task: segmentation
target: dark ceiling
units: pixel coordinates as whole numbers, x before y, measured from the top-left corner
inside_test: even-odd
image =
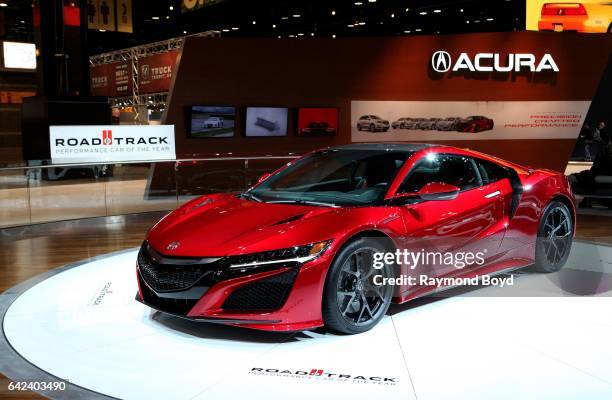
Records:
[[[525,0],[297,0],[225,0],[198,10],[181,13],[181,0],[133,0],[134,34],[111,32],[89,31],[89,53],[93,54],[210,30],[219,30],[222,36],[243,37],[325,37],[438,34],[469,32],[524,30]],[[31,0],[0,0],[0,5],[5,2],[7,7],[0,7],[0,13],[4,13],[6,30],[4,39],[32,41],[31,14]]]

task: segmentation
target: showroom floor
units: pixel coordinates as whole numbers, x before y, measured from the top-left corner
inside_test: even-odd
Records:
[[[585,398],[612,398],[612,378],[609,363],[611,348],[606,338],[612,337],[610,286],[611,248],[577,242],[569,265],[562,274],[548,275],[522,274],[517,279],[522,283],[508,290],[487,288],[469,292],[456,292],[452,298],[416,300],[413,304],[393,307],[383,322],[371,333],[349,337],[333,335],[320,331],[291,334],[255,333],[236,328],[196,324],[162,316],[133,301],[133,249],[61,272],[51,271],[57,267],[102,254],[138,246],[145,232],[162,214],[152,213],[64,222],[0,230],[0,282],[1,292],[47,270],[49,278],[37,286],[22,285],[23,295],[8,309],[4,324],[5,335],[15,350],[24,358],[53,375],[69,379],[72,383],[107,395],[132,398],[226,398],[238,390],[269,389],[291,378],[298,388],[291,395],[322,396],[335,388],[358,398],[386,391],[391,398],[461,398],[457,393],[471,393],[470,397],[491,398],[496,393],[492,390],[502,384],[511,389],[512,397],[528,398],[525,393],[554,398]],[[296,370],[318,368],[334,372],[392,377],[398,384],[385,386],[321,380],[306,386],[304,380],[281,375],[248,373],[254,367]],[[609,229],[611,218],[600,215],[580,215],[577,238],[611,244]],[[4,392],[9,380],[0,378],[0,398],[38,398],[34,394]],[[541,370],[554,371],[555,383],[539,380]],[[597,268],[582,268],[586,258],[598,261]],[[328,359],[329,347],[343,356]],[[566,283],[576,281],[576,273],[582,278],[579,288]],[[384,364],[378,362],[377,352],[387,353]],[[182,362],[185,366],[178,370],[167,367]],[[144,388],[135,384],[140,378],[148,382]],[[37,327],[32,326],[32,312],[36,314]],[[504,377],[504,382],[492,381],[492,376]],[[232,385],[234,377],[243,383],[237,387]],[[529,326],[528,333],[516,327]],[[104,292],[102,303],[95,301]],[[472,360],[469,369],[464,360]]]

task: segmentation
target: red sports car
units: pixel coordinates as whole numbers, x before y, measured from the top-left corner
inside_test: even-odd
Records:
[[[457,131],[462,132],[479,132],[493,129],[494,125],[494,121],[492,119],[482,116],[470,116],[458,122],[457,127]]]
[[[257,184],[244,192],[207,195],[188,202],[168,215],[152,228],[142,246],[137,259],[138,300],[157,310],[192,319],[276,331],[303,330],[321,326],[343,333],[358,333],[370,329],[383,317],[392,301],[401,303],[446,287],[429,279],[411,281],[409,277],[450,278],[479,278],[531,265],[541,272],[557,271],[564,265],[570,251],[575,225],[575,210],[572,192],[564,175],[548,170],[534,170],[473,151],[438,145],[377,143],[344,145],[312,152],[269,175],[263,176]],[[423,256],[438,253],[453,256],[455,262],[434,258],[418,265],[391,258],[402,253]]]

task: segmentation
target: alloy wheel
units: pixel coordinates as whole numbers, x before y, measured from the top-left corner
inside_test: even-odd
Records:
[[[562,207],[555,207],[545,216],[543,238],[544,251],[547,260],[550,264],[555,265],[563,260],[567,252],[569,252],[572,240],[571,218],[566,208]]]
[[[368,325],[386,311],[386,305],[390,300],[392,293],[386,286],[374,284],[374,276],[379,275],[384,275],[384,269],[373,269],[373,254],[379,250],[372,248],[360,248],[351,254],[343,264],[337,282],[337,303],[341,316],[350,324],[356,326]]]

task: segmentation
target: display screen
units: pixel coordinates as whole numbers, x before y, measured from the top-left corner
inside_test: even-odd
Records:
[[[35,45],[31,43],[9,42],[3,42],[3,48],[4,66],[5,68],[24,69],[29,69],[31,70],[36,69],[36,49]]]
[[[316,108],[300,108],[298,111],[298,124],[297,135],[300,136],[335,135],[337,133],[338,127],[339,113],[337,108]]]
[[[191,124],[189,134],[190,138],[210,138],[233,137],[235,130],[235,124],[236,108],[223,106],[206,106],[198,105],[191,107]]]
[[[256,107],[247,107],[245,135],[249,137],[287,136],[288,124],[288,108]]]

